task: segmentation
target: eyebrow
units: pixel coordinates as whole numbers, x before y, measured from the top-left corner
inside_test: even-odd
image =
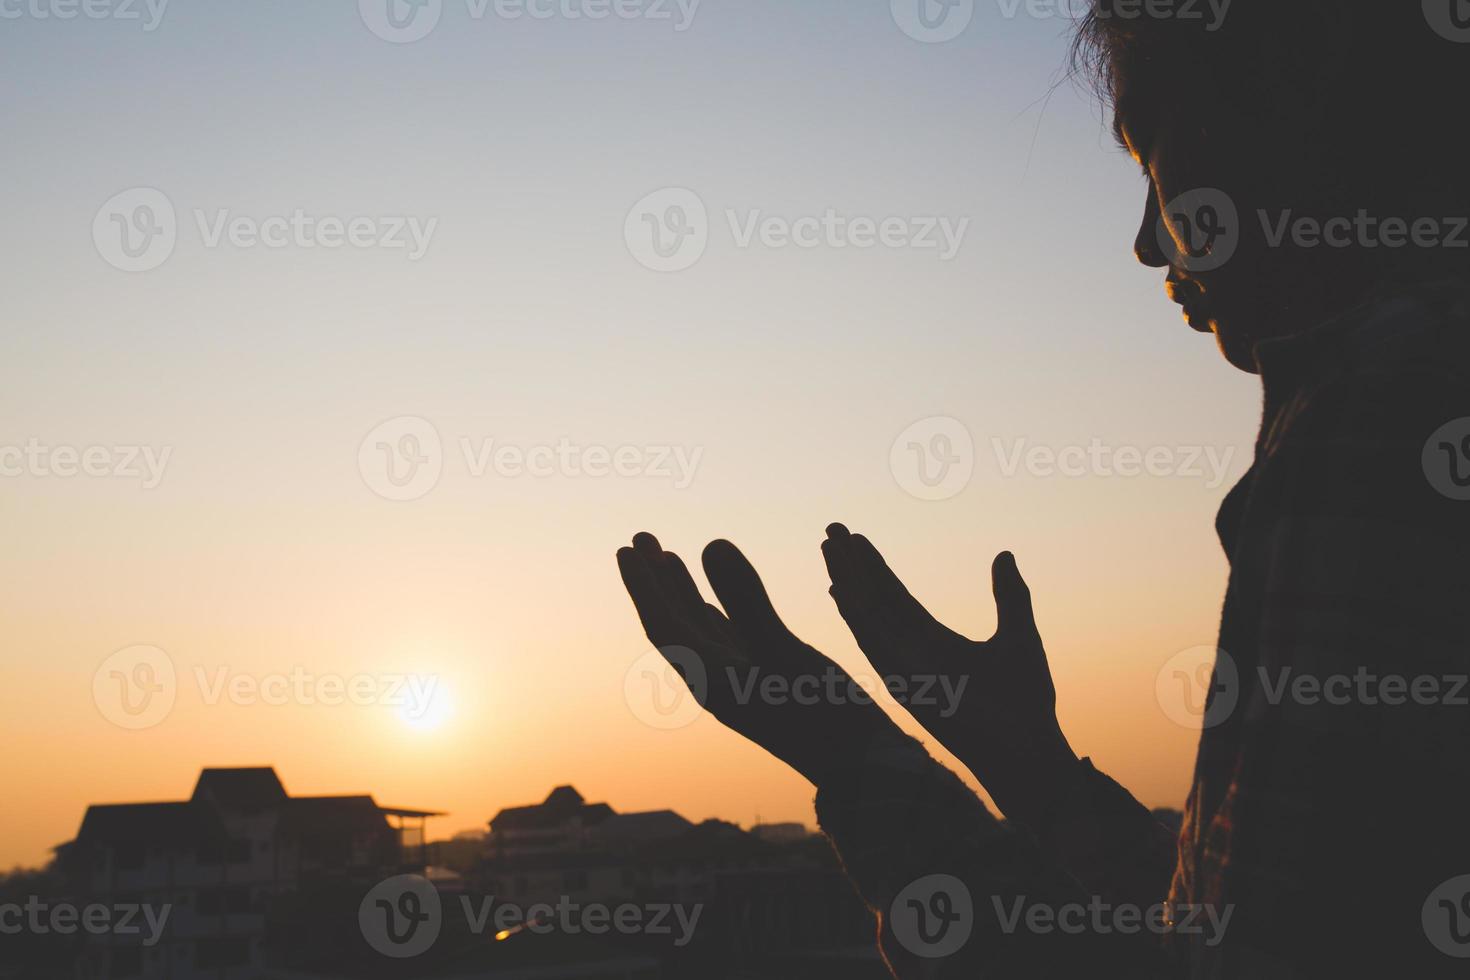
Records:
[[[1112,132],[1115,141],[1120,148],[1132,151],[1132,146],[1128,139],[1123,120],[1123,110],[1119,108],[1114,111],[1112,123]]]
[[[1149,165],[1148,160],[1152,135],[1147,126],[1140,123],[1136,106],[1124,101],[1119,101],[1115,107],[1112,124],[1113,136],[1118,146],[1125,151],[1139,163],[1145,175],[1149,175]],[[1131,120],[1131,124],[1125,124],[1125,118]]]

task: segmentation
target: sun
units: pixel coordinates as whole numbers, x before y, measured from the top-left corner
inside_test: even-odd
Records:
[[[399,718],[407,727],[416,731],[427,732],[440,729],[453,716],[453,707],[449,692],[443,683],[435,684],[431,691],[424,692],[422,697],[408,700],[399,706],[397,712]]]

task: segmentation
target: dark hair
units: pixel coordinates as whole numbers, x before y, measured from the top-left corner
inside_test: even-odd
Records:
[[[1176,0],[1093,0],[1077,28],[1071,58],[1072,75],[1088,84],[1129,128],[1186,124],[1204,129],[1225,128],[1234,139],[1258,132],[1292,132],[1321,156],[1320,165],[1349,170],[1360,182],[1414,181],[1419,189],[1463,201],[1470,178],[1470,154],[1464,134],[1465,100],[1470,94],[1470,44],[1449,40],[1431,21],[1423,4],[1409,0],[1234,0],[1218,22],[1205,1],[1186,4]]]

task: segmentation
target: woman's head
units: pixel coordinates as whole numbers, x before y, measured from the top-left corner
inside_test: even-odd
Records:
[[[1470,44],[1455,43],[1436,30],[1419,3],[1368,4],[1335,0],[1232,0],[1219,16],[1207,15],[1203,4],[1171,0],[1096,0],[1079,29],[1074,61],[1112,108],[1117,136],[1142,164],[1149,179],[1149,197],[1136,245],[1140,262],[1168,270],[1169,290],[1196,328],[1214,332],[1230,362],[1253,371],[1256,341],[1305,328],[1358,302],[1389,283],[1463,273],[1470,265],[1470,233],[1454,221],[1470,215],[1470,140],[1464,133],[1462,102],[1470,91]]]

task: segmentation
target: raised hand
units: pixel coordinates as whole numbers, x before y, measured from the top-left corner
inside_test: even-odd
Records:
[[[641,533],[617,557],[622,578],[640,616],[646,635],[690,685],[692,694],[722,723],[760,745],[818,785],[840,768],[858,765],[875,736],[897,728],[840,667],[791,633],[775,611],[755,570],[735,546],[727,541],[712,542],[703,553],[704,570],[724,610],[705,602],[681,558],[664,550],[651,534]]]
[[[938,622],[909,592],[868,539],[834,523],[822,548],[832,582],[831,595],[864,653],[885,679],[902,679],[910,698],[899,698],[918,721],[975,774],[1004,813],[1024,823],[1040,818],[1071,784],[1079,765],[1057,722],[1055,689],[1033,614],[1029,589],[1009,552],[996,557],[991,571],[998,616],[997,633],[987,641],[973,641]]]

